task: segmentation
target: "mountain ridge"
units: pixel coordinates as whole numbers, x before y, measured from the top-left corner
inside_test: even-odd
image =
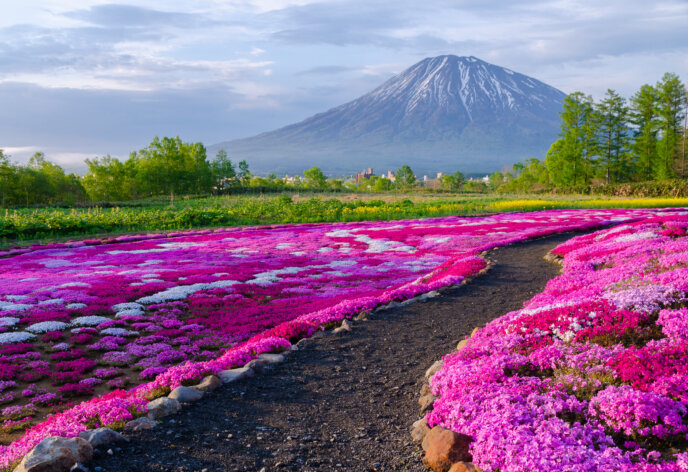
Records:
[[[464,57],[445,55],[422,60],[361,97],[290,125],[251,137],[220,143],[209,147],[210,151],[224,148],[234,159],[246,159],[255,172],[299,173],[315,164],[330,173],[350,173],[364,167],[395,168],[407,163],[420,172],[460,170],[464,172],[489,172],[527,157],[543,157],[549,146],[556,138],[564,93],[534,78],[486,62],[472,56]]]

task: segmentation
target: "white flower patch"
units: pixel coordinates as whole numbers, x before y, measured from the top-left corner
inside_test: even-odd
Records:
[[[151,278],[156,278],[160,276],[160,274],[152,273],[148,273],[150,274],[145,274],[141,276],[142,279]]]
[[[39,302],[38,301],[38,305],[46,305],[63,304],[64,302],[64,300],[60,298],[56,298],[54,299],[50,299]]]
[[[275,249],[285,249],[290,247],[294,244],[290,243],[280,243],[275,246]]]
[[[1,317],[0,320],[0,326],[4,327],[8,327],[16,325],[20,320],[20,318],[10,317]]]
[[[290,253],[290,254],[296,256],[302,256],[306,254],[306,252],[302,251],[295,251]]]
[[[157,245],[164,248],[180,249],[184,249],[194,247],[204,246],[204,244],[203,243],[191,242],[172,242],[168,243],[162,243]]]
[[[32,306],[33,305],[25,304],[17,304],[9,302],[6,302],[0,301],[0,311],[12,311],[19,312],[24,311],[31,308]]]
[[[27,331],[34,333],[44,333],[50,331],[62,331],[66,329],[69,325],[67,323],[56,321],[44,321],[32,325],[27,328]]]
[[[107,254],[111,255],[134,254],[139,254],[158,253],[167,252],[175,250],[175,248],[149,248],[151,249],[125,250],[120,250],[108,251]]]
[[[46,260],[36,261],[39,263],[43,265],[44,267],[49,268],[55,268],[67,266],[74,265],[72,262],[61,259],[44,259]]]
[[[143,310],[139,308],[135,308],[137,309],[127,309],[118,311],[115,316],[117,318],[125,317],[130,316],[140,316],[144,314]]]
[[[426,240],[437,243],[445,243],[450,241],[451,239],[451,237],[427,237]]]
[[[72,346],[68,343],[64,342],[62,343],[57,344],[53,346],[52,345],[52,350],[57,351],[66,351],[70,349],[71,347]]]
[[[143,267],[151,265],[156,265],[161,263],[165,261],[158,259],[151,259],[151,260],[138,264],[137,263],[137,267]],[[178,262],[190,262],[192,261],[186,260],[182,260]]]
[[[180,300],[184,299],[194,293],[202,290],[206,290],[218,288],[226,288],[238,283],[238,281],[230,280],[223,280],[210,283],[199,283],[188,285],[182,285],[168,289],[158,293],[138,299],[137,302],[141,304],[153,304],[162,303],[167,301]]]
[[[91,316],[84,316],[75,318],[71,321],[72,326],[96,326],[108,321],[111,319],[106,317],[93,315]]]
[[[62,284],[45,288],[41,289],[41,290],[46,291],[51,291],[68,288],[84,287],[88,287],[92,286],[88,283],[84,282],[68,282]]]
[[[94,266],[95,269],[103,269],[116,268],[119,266],[113,265],[100,265],[98,266]]]
[[[12,301],[20,301],[29,298],[29,296],[27,295],[7,295],[5,298]]]
[[[0,333],[0,344],[5,344],[23,342],[35,338],[35,335],[25,332],[10,332],[6,333]]]
[[[107,328],[100,331],[100,335],[101,334],[112,336],[132,336],[140,334],[135,331],[131,331],[123,328],[111,327],[112,328]]]
[[[69,303],[71,304],[67,304],[66,307],[68,309],[79,309],[86,308],[87,306],[87,304],[81,303]]]
[[[659,238],[659,235],[652,231],[644,231],[646,232],[635,233],[624,235],[615,239],[615,242],[628,242],[651,239]]]
[[[602,233],[595,236],[594,240],[597,241],[608,236],[608,235],[617,233],[630,228],[632,227],[629,225],[621,225],[606,231]]]
[[[119,312],[125,310],[138,309],[142,309],[145,307],[139,303],[133,302],[125,302],[127,303],[122,303],[114,305],[110,308],[114,311]]]
[[[217,273],[211,274],[215,277],[220,277],[229,275],[229,273],[223,272],[219,272],[221,273]]]
[[[321,248],[316,251],[318,253],[326,253],[331,252],[335,249],[333,249],[330,247],[326,246]]]
[[[19,282],[27,282],[39,280],[39,278],[37,277],[31,277],[27,278],[24,278],[19,280]]]

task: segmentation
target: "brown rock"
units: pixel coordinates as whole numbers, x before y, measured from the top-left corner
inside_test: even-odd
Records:
[[[468,339],[463,339],[465,340],[461,340],[457,345],[456,350],[459,351],[460,351],[465,348],[468,343]]]
[[[434,363],[426,370],[425,375],[425,379],[429,379],[441,368],[443,364],[443,360],[439,360]]]
[[[433,405],[437,397],[431,393],[429,393],[419,398],[418,402],[420,406],[420,414],[424,414],[428,411],[432,410]]]
[[[482,472],[482,470],[477,467],[471,462],[458,462],[453,464],[449,471],[450,472]]]
[[[146,430],[154,428],[157,426],[157,422],[146,417],[141,417],[128,422],[124,425],[124,431],[127,432]]]
[[[417,442],[421,442],[430,430],[425,417],[415,421],[411,427],[411,436],[413,440]]]
[[[436,472],[448,472],[454,463],[459,462],[472,462],[472,457],[469,451],[469,446],[472,441],[472,437],[458,433],[435,425],[428,433],[422,441],[422,446],[425,452],[423,461],[426,466]]]
[[[421,387],[420,394],[421,397],[428,394],[432,393],[431,390],[430,385],[426,383]]]
[[[25,456],[18,466],[14,470],[14,472],[56,472],[69,471],[72,466],[76,463],[90,460],[93,454],[93,448],[86,440],[77,437],[73,438],[49,437],[44,440]]]
[[[474,328],[470,336],[471,337],[473,337],[480,329],[480,327],[475,327],[477,328]]]
[[[198,384],[191,387],[204,392],[209,392],[214,390],[218,388],[222,385],[222,381],[218,377],[214,375],[208,375]]]

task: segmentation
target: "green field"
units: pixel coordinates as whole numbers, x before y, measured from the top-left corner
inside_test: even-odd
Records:
[[[0,246],[24,245],[84,236],[99,237],[107,235],[146,231],[167,231],[224,226],[398,219],[407,218],[477,214],[508,211],[531,211],[556,208],[670,207],[675,206],[688,206],[688,198],[645,199],[597,199],[577,196],[540,198],[536,199],[494,194],[482,195],[372,194],[357,194],[322,194],[314,195],[286,194],[274,196],[229,196],[181,199],[170,205],[169,201],[159,199],[130,202],[118,207],[77,209],[48,208],[7,210],[0,214]]]

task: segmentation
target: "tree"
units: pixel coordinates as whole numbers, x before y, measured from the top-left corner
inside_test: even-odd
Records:
[[[630,119],[635,128],[634,139],[632,147],[633,155],[635,158],[638,174],[643,175],[646,180],[656,174],[655,169],[657,165],[658,156],[657,151],[657,141],[658,125],[655,113],[657,98],[657,92],[652,86],[645,84],[640,89],[630,100],[631,106]]]
[[[250,172],[248,163],[244,159],[238,163],[239,170],[237,175],[239,180],[242,185],[246,186],[250,180],[252,176],[251,172]]]
[[[304,177],[306,181],[306,185],[310,188],[317,189],[323,189],[327,187],[327,178],[319,167],[313,167],[305,171],[304,172]]]
[[[380,177],[376,179],[373,187],[373,192],[383,192],[392,190],[393,186],[394,185],[392,181],[385,177]]]
[[[501,171],[497,171],[490,175],[489,179],[489,183],[492,190],[496,190],[497,189],[504,183],[505,179],[503,174]]]
[[[683,120],[683,106],[685,99],[685,90],[677,75],[667,72],[656,85],[657,97],[656,111],[659,129],[661,134],[657,147],[659,162],[657,177],[662,178],[671,178],[674,174],[673,166],[678,150],[678,146],[681,134],[681,124]]]
[[[440,179],[440,183],[443,189],[451,191],[460,191],[465,179],[464,175],[459,171],[457,171],[453,174],[447,174],[443,175]]]
[[[599,122],[594,111],[592,98],[579,92],[574,92],[564,99],[563,110],[560,115],[562,120],[560,138],[550,148],[545,161],[552,182],[559,186],[588,184],[591,178],[597,149],[596,136]]]
[[[414,187],[416,183],[416,178],[411,168],[407,165],[403,165],[395,172],[395,185],[397,189],[404,190],[408,190]]]
[[[220,149],[217,153],[215,158],[211,163],[211,170],[213,181],[213,187],[219,191],[232,184],[236,178],[236,171],[232,162],[228,157],[227,153],[224,149]]]
[[[14,173],[14,167],[9,160],[9,156],[4,154],[4,150],[0,149],[0,203],[3,209],[7,207],[8,200],[11,196],[11,192],[10,185],[13,180]]]
[[[82,180],[84,186],[91,201],[122,201],[135,198],[137,193],[134,184],[133,166],[128,165],[109,155],[100,158],[86,159],[88,170]]]
[[[619,180],[626,169],[624,162],[627,155],[628,139],[628,129],[627,124],[628,110],[625,99],[609,88],[604,99],[595,107],[599,118],[599,136],[598,140],[600,153],[603,157],[605,183],[608,185]]]

